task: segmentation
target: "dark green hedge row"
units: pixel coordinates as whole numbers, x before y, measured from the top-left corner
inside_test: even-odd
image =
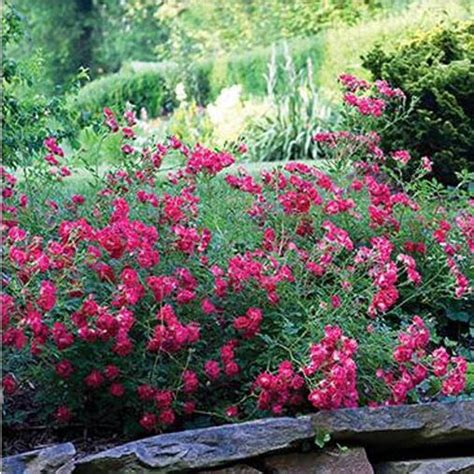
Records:
[[[109,75],[89,83],[80,92],[76,103],[83,113],[96,114],[106,106],[121,110],[126,102],[131,102],[138,109],[144,106],[152,117],[173,109],[175,104],[174,87],[179,81],[187,82],[188,88],[200,104],[205,105],[214,100],[223,88],[235,84],[241,84],[245,94],[263,96],[267,93],[266,76],[273,48],[258,48],[245,53],[216,57],[194,63],[187,70],[188,77],[184,77],[177,65],[169,64],[143,65],[142,70],[134,70],[129,67],[115,74]],[[310,58],[316,71],[322,62],[323,46],[320,36],[291,42],[289,48],[296,70],[302,69]],[[276,46],[277,61],[283,61],[284,45]],[[277,82],[282,81],[282,77],[276,77]]]
[[[441,182],[448,185],[457,184],[455,173],[465,169],[474,170],[474,22],[470,21],[449,25],[440,25],[427,33],[418,36],[409,43],[401,44],[389,52],[384,51],[379,45],[364,58],[364,66],[370,70],[375,78],[382,78],[403,89],[407,94],[410,101],[417,99],[412,112],[401,122],[383,132],[382,137],[385,146],[408,149],[417,155],[430,157],[434,163],[434,175]]]
[[[103,77],[92,82],[83,87],[74,101],[75,105],[86,118],[95,117],[100,113],[104,107],[109,107],[118,112],[123,110],[127,103],[131,103],[138,112],[143,106],[152,117],[174,109],[174,95],[163,74],[151,70],[138,73],[130,72],[120,72]]]

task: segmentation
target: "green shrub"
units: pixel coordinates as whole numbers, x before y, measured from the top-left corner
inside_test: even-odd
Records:
[[[23,174],[29,179],[17,180],[7,172],[0,173],[0,187],[5,205],[1,307],[3,353],[2,382],[4,428],[21,431],[35,421],[74,435],[64,424],[92,432],[99,420],[106,434],[122,432],[132,438],[144,430],[155,432],[220,422],[377,403],[399,404],[456,395],[463,389],[467,363],[438,347],[443,321],[438,317],[447,301],[468,299],[473,278],[469,258],[472,224],[466,191],[429,188],[427,181],[401,182],[390,176],[374,151],[371,125],[383,126],[392,115],[369,117],[363,114],[353,131],[321,134],[341,172],[327,173],[302,163],[290,163],[254,178],[242,169],[223,177],[235,160],[230,154],[196,145],[190,149],[175,139],[155,148],[156,141],[125,138],[113,116],[110,143],[104,133],[82,138],[94,156],[105,142],[121,156],[106,178],[93,180],[87,196],[65,194],[53,163],[43,161]],[[65,152],[51,137],[44,146],[61,161]],[[450,348],[472,342],[459,331]],[[363,157],[376,166],[349,166]],[[169,176],[169,161],[183,163]],[[172,179],[156,179],[164,173]],[[387,103],[387,115],[394,109]]]
[[[472,112],[474,95],[472,89],[474,78],[473,59],[474,61],[474,22],[464,22],[453,25],[440,25],[427,33],[420,34],[410,41],[397,45],[392,51],[386,52],[378,45],[364,58],[364,66],[370,70],[375,77],[380,77],[401,88],[406,92],[413,108],[406,118],[382,133],[383,143],[393,148],[404,148],[412,150],[419,156],[429,156],[434,162],[434,174],[439,181],[445,184],[453,184],[457,182],[455,174],[465,168],[473,170],[474,130],[474,116]]]
[[[124,66],[120,72],[95,80],[84,87],[80,92],[76,102],[80,111],[87,116],[97,116],[105,106],[119,110],[128,102],[132,103],[138,111],[143,106],[152,117],[172,110],[177,104],[174,94],[175,84],[185,81],[187,89],[199,105],[206,105],[215,100],[223,88],[236,84],[241,84],[245,95],[265,96],[267,92],[266,76],[267,66],[272,54],[272,48],[259,48],[244,54],[225,56],[198,61],[191,67],[170,62],[158,63],[145,63],[135,62]],[[309,57],[316,65],[321,62],[322,52],[322,45],[317,37],[293,42],[290,47],[296,69],[299,70],[304,67]],[[276,49],[277,62],[284,61],[284,48],[281,44]],[[277,87],[285,87],[285,79],[280,69],[276,78]]]
[[[314,66],[314,83],[321,88],[329,98],[337,92],[333,78],[344,72],[354,73],[360,76],[369,75],[363,68],[360,55],[369,52],[377,41],[388,43],[396,42],[400,37],[406,37],[418,30],[427,30],[438,24],[441,18],[458,19],[467,19],[470,14],[470,7],[461,0],[451,0],[448,5],[444,0],[423,0],[411,3],[403,12],[397,8],[394,2],[379,15],[357,22],[353,25],[339,25],[332,23],[329,27],[309,36],[301,37],[294,37],[294,32],[287,40],[297,72],[305,67],[307,60],[311,59]],[[262,41],[261,46],[237,49],[237,52],[208,57],[204,60],[196,62],[196,75],[199,79],[199,95],[195,98],[201,103],[206,104],[215,99],[223,88],[236,84],[242,84],[244,93],[260,96],[267,94],[265,76],[273,48]],[[280,41],[277,45],[277,57],[279,63],[284,61],[283,45]],[[278,76],[278,82],[284,86],[283,76]],[[298,22],[306,22],[299,14]],[[278,38],[285,38],[285,31]]]
[[[99,110],[105,104],[124,103],[119,98],[126,82],[127,88],[138,92],[133,98],[136,102],[145,102],[144,99],[151,98],[151,104],[145,106],[152,115],[173,109],[173,92],[177,83],[186,81],[186,89],[199,105],[206,105],[215,100],[224,88],[237,84],[242,86],[244,96],[266,96],[267,86],[265,76],[273,47],[262,41],[261,46],[237,49],[226,53],[211,48],[203,60],[191,55],[174,55],[173,62],[149,63],[133,63],[122,68],[121,72],[93,82],[85,88],[81,95],[87,103],[100,103]],[[440,21],[441,9],[451,19],[465,18],[468,14],[468,8],[462,4],[462,0],[454,0],[447,6],[440,0],[425,0],[412,5],[405,12],[378,16],[351,26],[333,26],[311,36],[290,38],[288,43],[296,70],[301,71],[309,58],[314,66],[314,80],[326,97],[333,99],[335,90],[333,78],[344,71],[369,76],[368,72],[363,69],[359,56],[370,51],[377,40],[391,43],[418,30],[425,30]],[[146,82],[148,88],[148,74],[155,74],[164,80],[167,98],[163,100],[163,88],[159,85],[148,89],[145,94],[140,83]],[[278,63],[284,63],[284,45],[280,41],[276,46]],[[283,75],[278,71],[277,87],[284,88],[286,84]],[[127,93],[124,100],[130,100]],[[114,102],[110,101],[113,94]]]
[[[127,102],[132,104],[137,111],[144,107],[152,117],[163,113],[172,110],[174,102],[174,94],[164,76],[164,69],[159,71],[153,70],[146,70],[139,72],[123,71],[103,77],[88,84],[81,90],[75,102],[81,112],[87,116],[100,114],[104,107],[109,107],[120,112]]]

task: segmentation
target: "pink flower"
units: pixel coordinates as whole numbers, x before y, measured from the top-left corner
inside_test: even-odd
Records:
[[[140,400],[145,401],[149,401],[154,399],[156,393],[156,389],[149,385],[145,384],[142,384],[144,385],[140,385],[137,389],[137,392],[140,399]]]
[[[80,205],[84,203],[85,201],[85,197],[82,195],[76,194],[72,196],[71,199],[74,204]]]
[[[262,311],[258,308],[249,308],[247,311],[245,316],[238,317],[234,319],[233,327],[237,330],[242,332],[244,338],[248,339],[253,337],[258,333],[260,329],[260,325],[263,319]]]
[[[341,300],[340,296],[336,295],[332,295],[334,296],[331,296],[331,303],[332,307],[336,309],[340,307],[342,303],[341,304]]]
[[[45,280],[41,282],[39,293],[39,297],[37,301],[38,306],[45,311],[49,311],[55,307],[56,301],[56,288],[54,284],[50,281]]]
[[[136,123],[136,115],[134,111],[132,110],[128,110],[124,112],[123,117],[126,121],[128,126],[131,127],[135,125]]]
[[[105,118],[105,123],[113,133],[118,132],[119,128],[118,124],[112,111],[108,108],[104,108],[103,111]]]
[[[244,154],[248,152],[248,146],[244,143],[240,143],[238,146],[238,152],[242,154]]]
[[[123,144],[121,148],[122,152],[127,155],[131,154],[135,151],[133,147],[129,144]]]
[[[215,306],[209,298],[207,298],[203,300],[201,304],[201,308],[204,313],[208,315],[215,313],[217,311]]]
[[[224,369],[225,374],[229,377],[233,377],[239,374],[240,370],[240,368],[236,362],[234,361],[230,361],[225,364]]]
[[[107,365],[104,370],[104,374],[107,379],[109,380],[113,380],[117,378],[119,376],[120,372],[119,368],[117,366],[113,365]]]
[[[152,431],[156,426],[158,422],[158,419],[156,415],[152,413],[148,412],[142,416],[140,420],[140,424],[144,429],[148,431]]]
[[[2,386],[3,390],[6,395],[10,395],[14,394],[17,389],[18,385],[16,380],[12,374],[7,374],[3,377],[2,382]]]
[[[65,156],[63,150],[59,147],[55,138],[53,137],[49,137],[44,140],[44,145],[47,150],[56,155],[61,157]]]
[[[174,424],[175,420],[176,420],[176,416],[173,410],[169,408],[160,413],[159,420],[163,424],[168,426]]]
[[[196,373],[190,370],[185,370],[183,373],[182,377],[183,383],[183,391],[188,394],[193,393],[198,389],[199,385],[199,381],[197,377]]]
[[[339,75],[339,82],[341,82],[346,89],[353,91],[360,89],[365,89],[369,88],[370,84],[366,81],[362,79],[359,79],[352,75],[346,73]]]
[[[238,416],[239,414],[239,410],[237,406],[231,406],[226,409],[226,415],[231,418],[234,418]]]
[[[185,415],[192,415],[196,410],[196,402],[189,400],[185,402],[183,406],[183,411]]]
[[[74,368],[72,364],[69,360],[63,359],[55,366],[55,370],[58,376],[62,378],[66,379],[70,377],[74,371]]]
[[[204,366],[204,370],[208,378],[213,381],[217,380],[219,378],[220,372],[221,370],[218,362],[213,360],[210,360],[206,362]]]
[[[60,323],[54,323],[51,333],[54,341],[56,345],[59,350],[63,350],[71,346],[74,342],[74,336],[69,332],[65,328],[64,324]]]
[[[135,137],[135,134],[132,128],[128,127],[123,127],[122,130],[123,136],[126,138],[130,139]]]
[[[109,390],[110,394],[115,397],[119,398],[123,396],[125,392],[125,390],[124,386],[120,383],[114,383],[110,386]]]
[[[157,408],[162,409],[164,409],[170,407],[173,401],[173,394],[171,391],[167,390],[157,390],[154,395],[155,405],[156,403]]]
[[[104,381],[104,378],[101,373],[97,370],[94,370],[89,373],[89,375],[85,377],[84,381],[86,385],[87,386],[93,389],[96,389],[100,387]]]
[[[27,207],[29,200],[28,196],[24,194],[21,194],[19,198],[19,203],[20,207],[25,208]]]
[[[63,405],[63,406],[58,407],[55,413],[55,417],[56,419],[59,423],[67,423],[71,420],[72,416],[72,412],[69,407]]]
[[[392,158],[396,161],[398,161],[405,165],[409,162],[411,158],[409,152],[405,150],[399,150],[392,153]]]
[[[421,159],[422,163],[422,167],[425,171],[430,172],[432,171],[432,167],[433,163],[428,157],[422,157]]]

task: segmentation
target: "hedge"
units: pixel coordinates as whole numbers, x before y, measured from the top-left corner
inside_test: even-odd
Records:
[[[172,63],[144,63],[136,62],[124,66],[121,71],[93,81],[81,89],[76,103],[82,112],[88,114],[96,114],[106,106],[120,110],[126,102],[130,102],[138,109],[145,107],[150,115],[155,116],[172,110],[175,104],[174,87],[178,82],[183,81],[179,66]],[[191,74],[187,79],[188,87],[200,104],[206,105],[214,100],[223,88],[236,84],[241,84],[245,95],[265,96],[267,89],[265,77],[273,48],[259,48],[245,53],[209,58],[197,62],[190,68]],[[313,37],[292,42],[289,47],[297,71],[303,68],[310,57],[316,70],[322,62],[323,46],[320,37]],[[277,59],[283,58],[284,45],[280,44],[276,48]],[[282,77],[278,77],[277,81],[282,81]]]
[[[91,82],[81,89],[78,95],[74,100],[75,104],[85,116],[95,116],[100,113],[104,107],[110,107],[120,112],[128,102],[134,105],[135,109],[140,110],[143,106],[152,117],[173,110],[175,100],[173,91],[165,78],[164,70],[159,73],[153,70],[147,70],[140,72],[124,71],[108,75]]]

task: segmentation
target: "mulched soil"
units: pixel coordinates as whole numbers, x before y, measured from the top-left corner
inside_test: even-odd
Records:
[[[71,425],[66,429],[61,429],[45,426],[24,426],[21,425],[13,427],[7,427],[3,429],[2,453],[5,457],[53,445],[59,443],[72,442],[74,445],[78,454],[92,454],[115,446],[132,440],[109,432],[110,430],[100,432],[100,429],[95,429],[91,431],[79,425]]]
[[[2,424],[2,456],[9,456],[45,447],[54,444],[68,442],[74,443],[76,449],[79,454],[94,453],[132,440],[131,438],[120,435],[110,426],[101,426],[98,422],[90,429],[79,423],[72,423],[64,427],[53,424],[43,424],[35,414],[37,410],[20,423],[10,425]],[[16,393],[13,399],[9,401],[8,408],[9,413],[21,412],[26,413],[31,410],[31,394],[27,389],[23,389],[20,393]]]

